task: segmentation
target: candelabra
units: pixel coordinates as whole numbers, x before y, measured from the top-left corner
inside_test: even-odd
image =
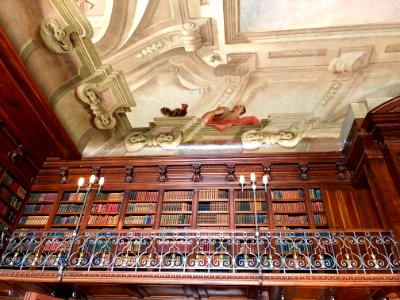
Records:
[[[259,236],[258,218],[257,207],[256,186],[256,177],[255,173],[251,173],[250,176],[250,180],[251,186],[253,193],[254,207],[255,231],[255,235],[257,250],[257,261],[259,276],[259,284],[262,285],[262,274],[260,249]],[[267,191],[268,179],[268,175],[264,175],[262,179],[263,185],[264,185],[265,195]],[[243,192],[245,183],[245,179],[244,175],[240,175],[240,183],[242,190],[242,194]]]
[[[81,225],[81,221],[84,211],[85,213],[89,193],[92,189],[92,188],[96,183],[96,177],[94,174],[89,177],[89,183],[85,190],[85,194],[83,200],[83,204],[74,230],[72,235],[72,239],[70,244],[68,253],[65,260],[60,264],[59,269],[58,276],[60,283],[62,280],[63,272],[69,261],[71,257],[71,254]],[[100,191],[104,183],[104,177],[100,177],[97,183],[98,187],[97,188],[96,196]],[[82,176],[78,181],[77,189],[76,194],[78,195],[85,181]]]

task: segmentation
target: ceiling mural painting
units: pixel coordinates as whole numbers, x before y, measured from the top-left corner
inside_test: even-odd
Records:
[[[134,1],[92,0],[54,0],[33,2],[29,5],[16,1],[7,2],[0,10],[0,21],[29,70],[78,148],[85,157],[187,154],[340,151],[353,119],[400,93],[400,0],[382,2],[378,0],[357,1],[249,0],[186,0],[140,0]],[[14,20],[8,19],[7,9],[18,9],[22,19],[20,29],[8,25]]]

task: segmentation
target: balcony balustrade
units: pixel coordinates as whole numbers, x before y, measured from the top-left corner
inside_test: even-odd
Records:
[[[255,232],[235,231],[169,231],[122,232],[82,232],[76,236],[69,232],[16,232],[9,236],[3,234],[2,239],[3,251],[0,264],[0,269],[16,269],[53,270],[58,269],[62,272],[66,270],[85,271],[107,270],[111,272],[132,270],[138,272],[172,272],[237,273],[258,272],[259,274],[275,272],[284,273],[312,273],[322,272],[339,274],[352,272],[364,274],[373,273],[399,273],[400,265],[398,244],[391,232],[381,231],[307,231],[303,232],[273,231],[261,231],[258,236]]]

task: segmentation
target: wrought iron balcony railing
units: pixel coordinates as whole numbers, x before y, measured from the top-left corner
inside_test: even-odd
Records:
[[[263,273],[276,271],[285,272],[303,272],[311,273],[319,271],[331,273],[399,273],[400,267],[398,244],[391,232],[375,231],[322,231],[290,232],[264,231],[258,235],[254,232],[234,231],[221,232],[217,231],[201,232],[156,231],[139,233],[131,232],[86,232],[76,236],[69,232],[20,232],[7,236],[3,236],[3,252],[1,257],[0,268],[50,270],[54,269],[92,271],[96,270],[119,271],[125,270],[163,272],[204,272],[208,273],[219,272],[225,273],[256,272]]]

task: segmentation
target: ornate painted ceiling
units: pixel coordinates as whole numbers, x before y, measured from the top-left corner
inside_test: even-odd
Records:
[[[42,92],[84,157],[192,154],[338,151],[342,148],[353,118],[362,117],[372,108],[400,94],[400,0],[333,0],[329,1],[305,0],[81,0],[48,0],[34,1],[12,0],[0,4],[0,22]],[[246,107],[245,114],[228,113],[238,104]]]

